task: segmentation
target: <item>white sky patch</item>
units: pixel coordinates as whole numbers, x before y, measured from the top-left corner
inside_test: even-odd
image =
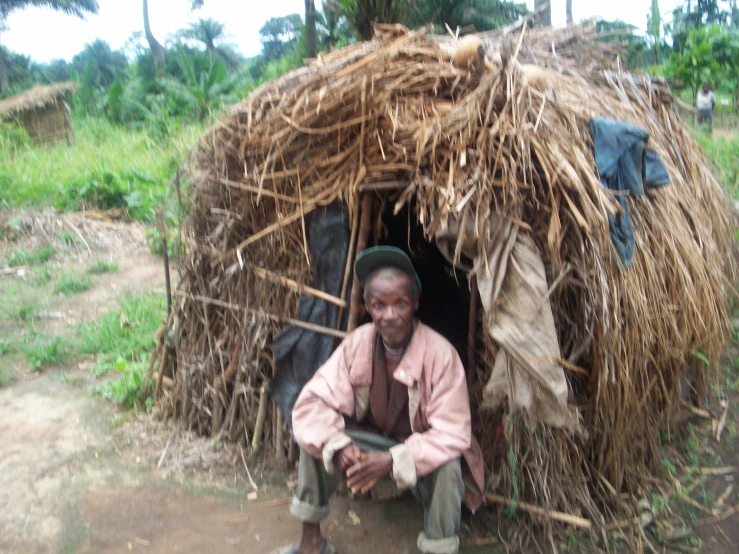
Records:
[[[0,44],[42,63],[61,58],[69,60],[87,44],[99,38],[105,40],[115,49],[122,48],[134,32],[143,30],[142,0],[99,0],[100,13],[82,20],[55,12],[46,8],[30,8],[12,13],[7,20],[8,31],[0,33]],[[304,12],[304,0],[206,0],[204,9],[190,12],[191,0],[149,0],[150,22],[154,35],[162,43],[174,32],[201,18],[212,18],[225,24],[229,42],[235,44],[246,57],[257,55],[261,49],[259,30],[269,18]],[[573,0],[573,13],[576,21],[596,16],[609,20],[620,19],[645,30],[647,15],[651,8],[651,0],[622,0],[613,3],[595,2],[587,0]],[[563,26],[565,22],[565,0],[552,0],[553,22],[554,26]],[[660,0],[660,9],[666,18],[679,0]],[[533,9],[533,0],[527,0],[528,8]],[[316,0],[317,9],[320,9],[321,0]]]

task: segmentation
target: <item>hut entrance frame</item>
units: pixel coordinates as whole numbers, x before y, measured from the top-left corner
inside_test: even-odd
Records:
[[[382,193],[364,192],[373,195],[373,202],[371,238],[366,243],[367,247],[379,245],[393,246],[404,250],[412,260],[423,287],[417,318],[423,323],[442,335],[455,347],[467,372],[474,371],[477,329],[477,310],[471,300],[474,292],[476,303],[479,295],[474,280],[470,283],[466,274],[460,269],[452,267],[437,246],[428,240],[414,212],[414,202],[407,203],[395,214],[394,209],[393,193]],[[351,307],[363,311],[357,323],[362,324],[372,321],[361,306]],[[468,259],[466,265],[473,265]],[[470,319],[471,309],[474,313]]]

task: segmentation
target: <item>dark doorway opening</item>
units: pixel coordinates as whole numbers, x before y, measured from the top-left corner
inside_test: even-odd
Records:
[[[422,229],[408,207],[404,207],[397,215],[393,215],[393,203],[388,201],[382,215],[383,230],[377,244],[394,246],[403,250],[409,255],[420,278],[423,289],[417,318],[449,340],[456,349],[466,370],[468,366],[468,350],[470,291],[466,274],[453,268],[436,246],[426,240]]]

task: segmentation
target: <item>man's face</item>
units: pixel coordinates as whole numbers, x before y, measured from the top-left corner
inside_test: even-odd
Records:
[[[390,348],[403,348],[408,342],[413,330],[413,317],[418,305],[418,300],[413,298],[412,286],[409,278],[405,275],[388,279],[376,277],[367,284],[368,290],[368,298],[365,302],[365,306],[371,317],[377,330]]]
[[[708,93],[709,89],[708,85],[703,85],[703,90],[704,94],[707,93]]]

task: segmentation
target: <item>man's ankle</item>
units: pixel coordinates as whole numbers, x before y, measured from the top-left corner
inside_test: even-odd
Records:
[[[312,554],[320,552],[320,550],[323,544],[323,539],[319,524],[311,523],[303,523],[302,534],[297,549],[302,554]]]

